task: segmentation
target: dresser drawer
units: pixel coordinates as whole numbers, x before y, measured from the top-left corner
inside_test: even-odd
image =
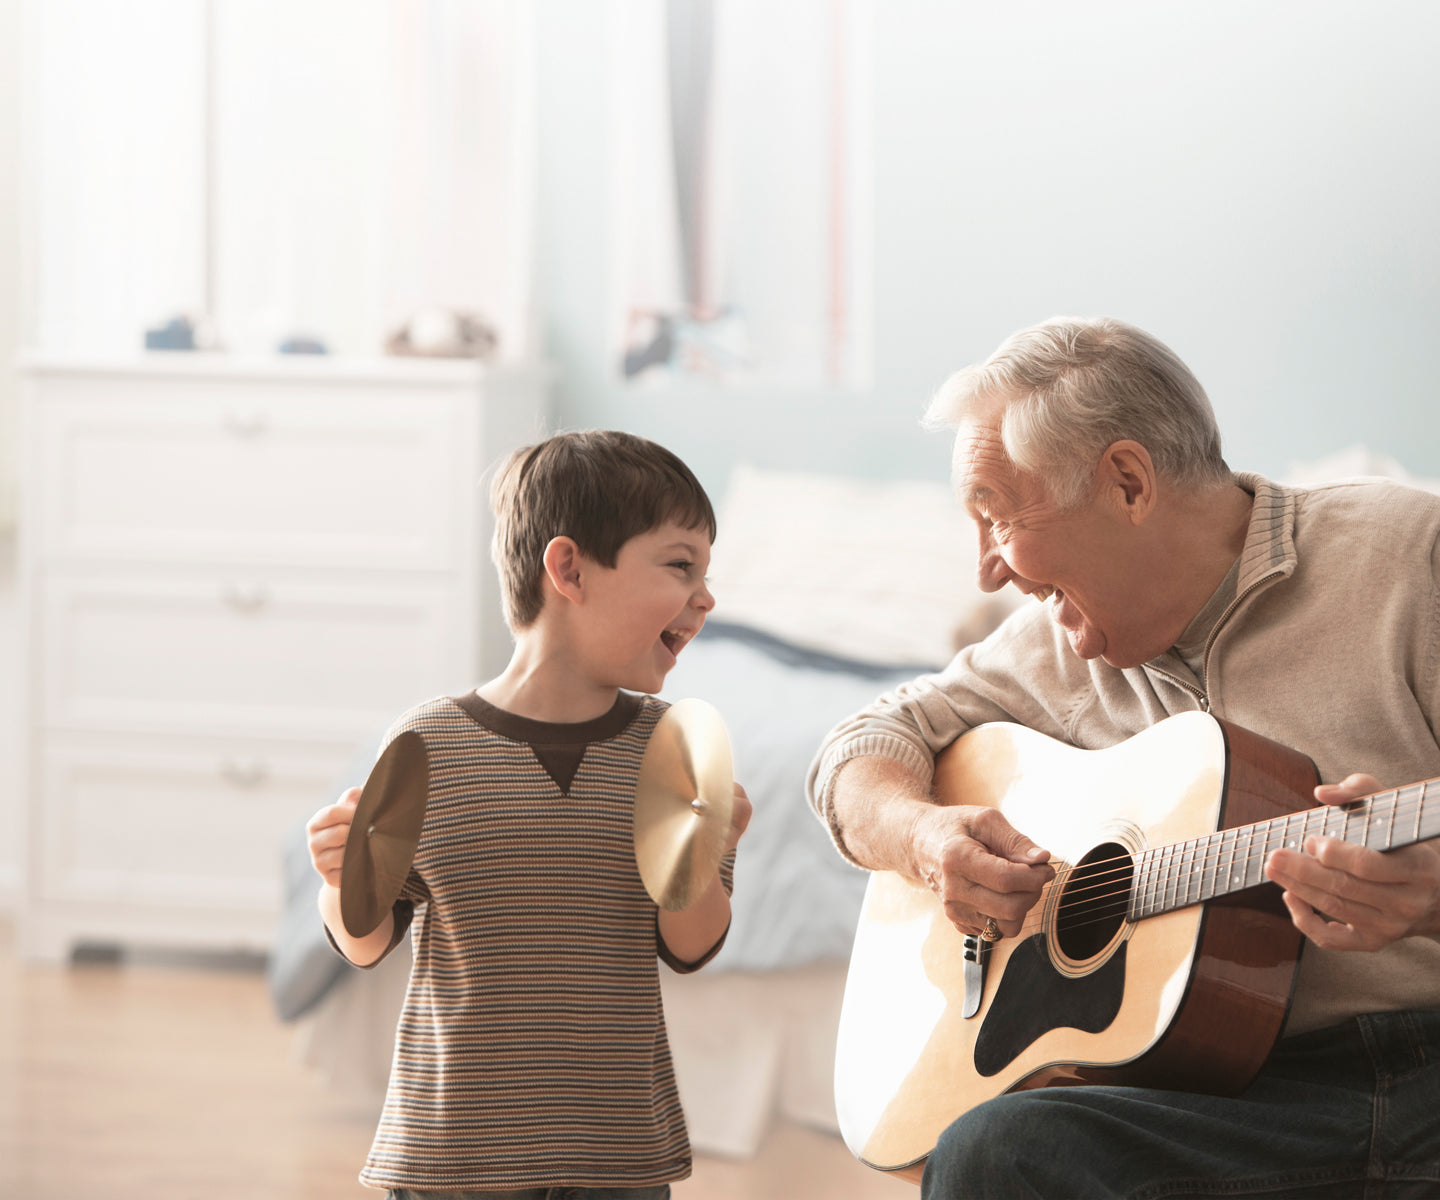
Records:
[[[462,449],[474,434],[466,389],[402,396],[361,387],[327,396],[324,386],[189,379],[136,379],[116,383],[101,404],[86,398],[86,380],[54,379],[38,418],[44,458],[37,472],[44,552],[50,559],[277,564],[281,565],[434,568],[454,563],[459,555],[483,554],[470,519],[480,480],[460,477],[474,457]]]
[[[52,575],[42,585],[41,644],[46,670],[40,681],[43,721],[52,728],[190,732],[241,732],[296,737],[348,737],[374,729],[413,703],[442,692],[459,692],[477,684],[473,627],[458,609],[460,594],[442,578],[430,583],[308,583],[256,576],[122,578]]]
[[[282,903],[281,864],[284,847],[313,812],[337,796],[338,777],[353,757],[354,746],[289,744],[239,739],[67,739],[54,739],[39,760],[47,807],[41,847],[40,900],[84,903],[95,908],[132,904],[173,908],[175,915],[211,908],[263,917],[269,933]]]

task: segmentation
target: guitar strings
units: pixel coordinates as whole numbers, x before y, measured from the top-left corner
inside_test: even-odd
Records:
[[[1292,823],[1299,817],[1300,835],[1342,836],[1326,829],[1338,813],[1346,834],[1355,815],[1363,814],[1366,828],[1382,801],[1391,801],[1390,809],[1379,814],[1394,829],[1395,823],[1420,814],[1426,800],[1431,780],[1359,798],[1345,806],[1325,806],[1218,831],[1210,835],[1145,850],[1134,856],[1127,854],[1083,864],[1085,876],[1072,887],[1067,887],[1056,909],[1057,916],[1081,906],[1094,909],[1089,920],[1070,925],[1073,930],[1113,919],[1129,911],[1136,873],[1143,877],[1177,867],[1191,880],[1210,869],[1230,850],[1229,868],[1242,867],[1242,878],[1248,879],[1250,867],[1290,841]],[[1281,832],[1283,842],[1271,845],[1267,832],[1257,849],[1254,839],[1263,831]],[[1190,906],[1209,897],[1201,896],[1157,910],[1162,912]],[[1230,890],[1238,891],[1270,882],[1263,877]],[[1237,857],[1234,852],[1242,837],[1250,838],[1246,850]],[[1031,913],[1022,925],[1022,932],[1031,925],[1030,916],[1035,915],[1037,926],[1042,917]],[[1207,848],[1186,863],[1185,852]],[[1182,883],[1177,882],[1172,892],[1178,899]],[[1106,901],[1118,901],[1109,908],[1098,907]],[[1419,793],[1406,800],[1406,793]],[[1419,839],[1407,839],[1402,846]]]
[[[1134,889],[1128,885],[1102,894],[1099,889],[1110,885],[1103,883],[1093,886],[1079,886],[1066,890],[1066,898],[1061,900],[1055,910],[1057,919],[1080,908],[1089,908],[1085,921],[1069,920],[1066,925],[1067,930],[1073,931],[1131,916],[1130,900]],[[1172,904],[1167,902],[1153,912],[1142,913],[1141,918],[1192,906],[1209,897],[1199,896],[1194,898],[1182,897],[1176,889],[1177,902]],[[1044,911],[1028,915],[1022,926],[1022,934],[1043,926],[1044,916]],[[1243,890],[1271,882],[1263,878],[1235,890]],[[1260,854],[1243,859],[1248,865],[1264,855]],[[1084,898],[1086,891],[1097,893],[1099,897]],[[1127,869],[1123,873],[1128,880],[1133,874]]]
[[[1344,837],[1326,829],[1336,812],[1352,818],[1361,810],[1337,808],[1333,810],[1319,808],[1218,831],[1204,836],[1142,851],[1138,856],[1124,855],[1087,864],[1086,867],[1105,867],[1111,864],[1120,864],[1111,874],[1111,878],[1129,873],[1130,866],[1137,858],[1161,868],[1178,866],[1187,874],[1193,876],[1217,863],[1230,850],[1232,863],[1248,866],[1281,846],[1264,839],[1257,849],[1256,836],[1263,830],[1284,831],[1288,842],[1294,818],[1301,817],[1301,836],[1308,836],[1312,833]],[[1423,794],[1414,805],[1397,804],[1393,812],[1381,814],[1393,828],[1396,818],[1404,819],[1424,808]],[[1087,871],[1086,884],[1105,881],[1104,871]],[[1242,838],[1249,836],[1246,852],[1237,858],[1233,853]],[[1187,863],[1184,858],[1187,848],[1197,849],[1206,846],[1206,852],[1195,856]],[[1314,817],[1322,818],[1318,828],[1311,829]],[[1235,835],[1227,845],[1225,838],[1229,835]],[[1419,839],[1407,838],[1403,845]],[[1168,854],[1170,863],[1160,862]],[[1424,785],[1411,785],[1422,790]]]

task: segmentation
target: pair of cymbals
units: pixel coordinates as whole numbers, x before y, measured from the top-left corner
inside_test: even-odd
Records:
[[[392,740],[378,758],[367,779],[354,814],[344,850],[340,888],[340,912],[345,929],[352,937],[363,938],[375,930],[398,899],[412,864],[421,833],[428,796],[428,755],[422,735],[409,729]]]
[[[688,907],[706,889],[723,855],[731,822],[734,788],[733,765],[729,740],[722,718],[714,707],[696,698],[677,701],[661,715],[649,740],[638,775],[634,815],[634,837],[637,866],[647,892],[663,910],[679,911]]]
[[[646,890],[661,908],[677,912],[689,906],[708,885],[724,852],[732,815],[734,783],[730,742],[719,711],[704,701],[690,699],[677,702],[663,713],[650,738],[638,774],[634,817],[635,858]],[[341,917],[347,933],[363,938],[376,929],[397,900],[408,875],[421,834],[428,795],[428,755],[422,735],[410,729],[394,738],[375,762],[358,801],[344,849],[340,890]]]

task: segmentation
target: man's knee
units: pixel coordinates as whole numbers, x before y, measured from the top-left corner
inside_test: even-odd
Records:
[[[1054,1152],[1055,1127],[1040,1115],[1040,1095],[1031,1091],[1001,1095],[970,1110],[944,1130],[926,1165],[923,1196],[937,1200],[965,1197],[1020,1196],[1033,1194],[1026,1190],[1038,1168],[1041,1174]]]

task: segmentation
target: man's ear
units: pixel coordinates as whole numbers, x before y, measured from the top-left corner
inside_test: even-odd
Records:
[[[564,598],[577,602],[583,599],[582,555],[577,544],[571,537],[561,535],[551,539],[544,552],[543,560],[546,576],[552,588]]]
[[[1150,454],[1142,444],[1128,439],[1112,443],[1101,456],[1099,472],[1108,494],[1114,498],[1117,505],[1131,523],[1139,525],[1148,518],[1157,500],[1157,476]]]

